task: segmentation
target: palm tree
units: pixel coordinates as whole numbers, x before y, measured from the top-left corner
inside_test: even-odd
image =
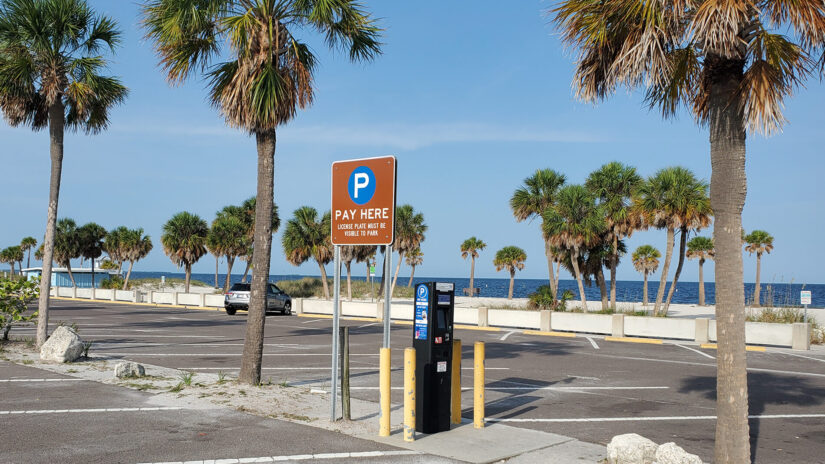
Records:
[[[254,272],[243,360],[239,380],[254,385],[260,381],[265,315],[265,302],[271,252],[270,214],[273,199],[274,159],[277,127],[288,122],[295,116],[297,108],[304,108],[313,102],[313,76],[316,60],[308,45],[299,41],[297,34],[299,30],[322,33],[329,47],[348,49],[352,61],[368,61],[380,53],[379,28],[357,2],[325,2],[294,0],[209,0],[193,8],[191,0],[150,0],[144,7],[144,24],[161,58],[161,64],[170,82],[181,82],[197,71],[206,71],[210,82],[210,99],[225,117],[227,124],[255,135],[258,155],[256,224],[252,264]],[[212,64],[223,57],[229,57],[230,61]],[[224,39],[229,45],[225,50],[219,45]]]
[[[632,196],[642,181],[635,168],[615,161],[606,164],[590,174],[586,181],[585,185],[594,195],[598,200],[605,215],[607,238],[610,247],[607,263],[610,270],[610,306],[616,308],[616,272],[620,256],[618,249],[618,241],[630,236],[640,225],[638,215],[632,211]]]
[[[415,248],[419,248],[421,243],[425,238],[425,233],[429,227],[424,222],[423,214],[415,212],[411,205],[406,204],[396,208],[395,221],[395,235],[394,250],[398,252],[399,257],[392,283],[391,291],[390,295],[394,294],[394,290],[397,280],[401,265],[405,255]]]
[[[144,231],[141,227],[136,229],[126,229],[122,236],[122,258],[129,261],[129,266],[123,286],[124,291],[128,288],[129,281],[134,264],[141,259],[145,258],[153,248],[153,244],[150,237],[144,234]]]
[[[410,280],[409,278],[408,287],[412,286],[416,266],[423,264],[423,254],[418,247],[411,250],[407,253],[405,258],[407,265],[411,267]]]
[[[231,215],[218,215],[212,224],[207,242],[211,242],[213,250],[226,257],[227,261],[227,272],[224,287],[224,292],[228,292],[231,276],[232,268],[236,258],[245,254],[250,246],[249,237],[247,233],[247,229],[242,220],[235,216]]]
[[[246,282],[248,274],[252,266],[252,260],[254,249],[255,222],[256,208],[256,197],[250,197],[239,206],[230,205],[225,207],[216,214],[218,218],[229,216],[237,218],[243,225],[246,237],[249,244],[246,250],[240,256],[246,263],[245,270],[242,278],[242,282]],[[277,206],[273,200],[272,207],[271,231],[273,235],[279,229],[280,223]]]
[[[741,215],[746,195],[745,159],[747,130],[770,135],[784,125],[783,102],[814,70],[812,54],[821,55],[825,32],[825,14],[819,1],[734,4],[723,2],[662,3],[648,2],[565,0],[553,11],[566,45],[579,49],[575,83],[577,97],[592,102],[606,98],[620,86],[634,87],[647,86],[647,103],[660,109],[664,117],[673,117],[684,104],[699,123],[709,125],[712,174],[711,181],[711,204],[716,216],[713,239],[716,249],[716,318],[721,336],[719,342],[715,463],[750,462],[746,373],[744,290],[741,247]]]
[[[743,237],[746,243],[745,250],[751,254],[756,253],[757,258],[756,277],[753,306],[760,307],[760,285],[761,263],[761,258],[763,253],[770,253],[773,249],[773,237],[767,232],[763,230],[755,230]]]
[[[378,249],[378,247],[373,245],[361,245],[355,246],[356,254],[356,262],[362,262],[366,264],[366,279],[367,283],[371,283],[372,279],[370,275],[370,268],[371,262],[373,262]]]
[[[101,54],[105,48],[113,52],[120,42],[120,33],[113,19],[95,14],[84,0],[3,0],[0,4],[0,108],[11,126],[30,126],[34,131],[49,127],[51,173],[38,312],[37,344],[38,348],[46,341],[48,326],[48,309],[64,145],[64,130],[82,130],[88,134],[98,133],[108,126],[110,109],[125,99],[127,90],[118,79],[101,74],[109,64]]]
[[[12,259],[11,261],[11,256],[9,248],[4,249],[0,250],[0,263],[6,263],[10,265],[10,277],[14,277],[14,265]]]
[[[707,237],[697,236],[690,240],[687,244],[687,250],[686,257],[689,259],[699,259],[699,306],[705,306],[705,293],[703,273],[703,265],[707,259],[713,259],[715,253],[712,239]]]
[[[219,260],[222,255],[222,251],[220,248],[220,244],[219,239],[215,233],[214,234],[213,228],[210,228],[206,238],[205,246],[207,251],[215,257],[214,287],[214,288],[218,289]]]
[[[666,314],[683,266],[686,249],[687,237],[690,231],[697,231],[709,225],[712,212],[707,194],[708,187],[706,183],[697,179],[690,170],[680,167],[671,167],[660,170],[652,177],[646,180],[638,189],[637,208],[644,220],[644,225],[667,230],[667,245],[663,270],[654,307],[654,315]],[[662,305],[669,267],[674,246],[676,229],[680,231],[679,259],[676,271],[668,293],[667,301]]]
[[[95,288],[95,260],[103,254],[103,246],[107,231],[101,226],[93,222],[81,226],[78,230],[78,234],[80,242],[80,256],[90,260],[92,273],[92,287]]]
[[[69,218],[62,218],[57,222],[54,237],[54,247],[52,257],[57,264],[66,268],[73,286],[76,287],[76,283],[71,268],[71,260],[80,256],[80,240],[76,224],[74,220]],[[44,250],[43,263],[45,269],[46,261],[46,254]]]
[[[510,274],[510,282],[508,294],[508,299],[512,299],[513,295],[514,281],[516,270],[522,270],[524,267],[524,262],[527,258],[525,251],[519,247],[513,246],[506,246],[496,252],[493,262],[496,268],[496,271],[500,271],[504,269],[508,270]]]
[[[637,248],[632,255],[632,259],[635,269],[639,272],[643,273],[644,277],[643,296],[643,306],[648,306],[648,274],[655,272],[658,268],[661,254],[657,249],[650,245],[642,245]]]
[[[111,261],[117,264],[118,275],[121,273],[124,259],[124,247],[123,238],[128,233],[128,229],[124,226],[120,226],[108,232],[103,242],[103,249],[108,255]]]
[[[31,267],[30,266],[31,250],[37,246],[37,241],[34,237],[28,236],[21,240],[21,244],[20,245],[22,250],[27,253],[27,268]]]
[[[20,275],[22,275],[22,261],[25,255],[21,247],[19,246],[13,246],[3,249],[0,253],[0,261],[10,264],[11,276],[15,276],[15,263],[19,263]]]
[[[606,227],[601,209],[597,206],[592,195],[586,187],[579,185],[570,185],[559,190],[555,207],[546,210],[543,214],[543,229],[545,236],[549,238],[553,247],[571,249],[571,260],[578,286],[583,311],[587,311],[587,305],[582,278],[582,274],[578,264],[580,254],[582,249],[593,247],[599,242]]]
[[[185,292],[189,293],[190,288],[191,272],[192,265],[207,253],[205,244],[208,233],[208,224],[201,218],[195,214],[184,211],[175,215],[163,225],[161,239],[164,251],[174,264],[179,267],[183,266],[185,270]]]
[[[474,273],[475,259],[479,256],[479,252],[484,250],[486,248],[487,244],[474,236],[467,239],[461,244],[460,249],[462,258],[467,259],[467,257],[471,257],[471,269],[469,283],[469,297],[474,297]],[[551,277],[552,275],[552,269],[551,271]]]
[[[319,267],[323,286],[325,299],[329,300],[330,296],[326,272],[324,266],[333,260],[332,246],[330,241],[331,221],[329,211],[319,220],[317,210],[308,206],[302,206],[295,211],[293,217],[287,223],[282,239],[282,243],[287,260],[292,264],[298,266],[310,259],[315,260]]]
[[[345,245],[340,247],[340,258],[344,265],[346,269],[347,275],[347,297],[348,301],[352,301],[351,278],[351,267],[352,261],[357,259],[358,255],[358,251],[357,246],[351,245]]]
[[[516,190],[510,200],[510,205],[516,220],[520,222],[525,220],[543,216],[544,212],[553,207],[556,201],[558,191],[566,181],[565,176],[551,169],[539,169],[532,176],[525,179],[524,185]],[[553,267],[554,258],[551,241],[544,231],[543,218],[542,221],[542,233],[545,245],[545,253],[547,260],[550,283],[554,296],[557,292],[557,280],[554,276]]]

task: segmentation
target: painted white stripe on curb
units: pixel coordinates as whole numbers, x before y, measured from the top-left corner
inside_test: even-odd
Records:
[[[20,382],[24,383],[43,382],[52,382],[75,381],[82,381],[86,379],[68,378],[43,378],[39,379],[35,378],[33,379],[0,379],[0,383],[7,383]]]
[[[22,410],[0,411],[0,415],[42,414],[67,413],[90,413],[113,412],[136,412],[157,411],[178,410],[187,409],[182,407],[145,407],[143,408],[100,408],[78,409],[59,409],[37,410]]]
[[[619,422],[650,421],[673,421],[696,420],[714,420],[718,417],[714,415],[710,416],[681,416],[647,417],[616,417],[594,418],[559,418],[555,419],[535,418],[536,419],[528,418],[521,419],[515,418],[485,418],[485,422],[514,422],[527,423],[531,422],[540,423],[559,423],[582,422]],[[825,414],[776,414],[774,415],[750,415],[748,419],[774,419],[819,418],[825,418]]]
[[[499,340],[502,341],[506,340],[509,336],[517,332],[515,331],[511,331],[502,336]]]
[[[198,461],[185,461],[185,464],[218,464],[261,463],[291,461],[338,459],[357,458],[382,457],[413,455],[419,454],[418,452],[407,450],[400,450],[398,451],[378,451],[356,452],[328,453],[273,456],[269,456],[250,458],[229,458]],[[184,464],[182,461],[170,461],[172,462],[142,463],[143,464]]]
[[[713,356],[696,349],[686,346],[680,344],[676,344],[674,343],[673,345],[687,350],[692,351],[698,354],[711,359],[717,359]]]

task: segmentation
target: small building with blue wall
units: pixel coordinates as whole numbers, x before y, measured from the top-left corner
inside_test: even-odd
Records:
[[[72,281],[67,268],[52,268],[51,283],[51,287],[73,287]],[[72,268],[72,274],[77,288],[92,288],[92,273],[91,268],[80,268],[76,269]],[[119,274],[116,270],[111,270],[95,268],[94,276],[96,288],[101,288],[101,282],[105,279]],[[31,280],[35,278],[39,278],[42,274],[42,267],[28,268],[21,270],[27,279]]]

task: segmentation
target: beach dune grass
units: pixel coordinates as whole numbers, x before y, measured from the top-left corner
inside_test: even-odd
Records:
[[[299,298],[324,297],[324,292],[321,278],[305,277],[300,279],[279,281],[275,284],[293,298]],[[365,281],[357,280],[352,280],[352,294],[353,298],[358,299],[371,298],[379,291],[380,279],[376,279],[372,284]],[[413,298],[414,289],[411,287],[398,286],[394,289],[393,298]],[[328,279],[330,286],[332,286],[333,279]]]

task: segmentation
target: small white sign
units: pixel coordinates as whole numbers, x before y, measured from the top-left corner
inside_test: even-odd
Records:
[[[454,285],[455,284],[451,283],[438,282],[437,284],[436,282],[436,290],[445,292],[454,291]]]
[[[447,370],[447,362],[445,361],[441,361],[437,363],[437,372],[446,372]]]
[[[811,296],[811,291],[801,291],[801,304],[804,305],[808,305],[812,304],[811,301],[812,297]]]

